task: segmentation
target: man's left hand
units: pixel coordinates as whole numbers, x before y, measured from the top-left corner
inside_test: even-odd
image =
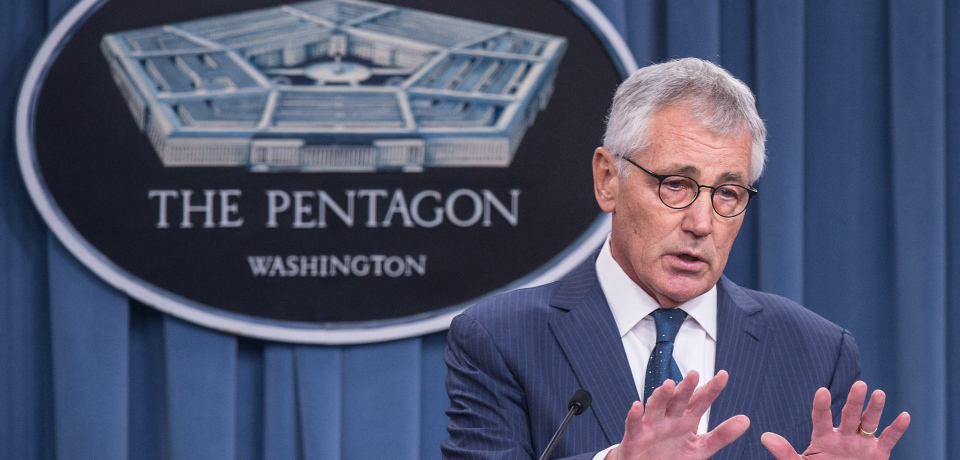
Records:
[[[860,380],[852,385],[847,401],[842,409],[840,427],[833,428],[830,392],[825,388],[820,388],[816,393],[813,405],[813,432],[810,445],[802,455],[798,454],[785,438],[770,432],[762,434],[761,441],[777,460],[797,460],[801,459],[836,460],[857,459],[884,460],[889,458],[891,451],[910,424],[910,415],[903,411],[877,438],[873,433],[877,431],[885,400],[885,394],[879,390],[874,390],[866,410],[862,410],[868,386]]]

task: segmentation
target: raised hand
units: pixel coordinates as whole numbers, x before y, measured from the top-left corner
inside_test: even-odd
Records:
[[[761,441],[777,460],[789,460],[808,459],[829,460],[851,459],[864,460],[883,460],[888,459],[892,450],[909,425],[910,415],[903,411],[877,438],[874,434],[878,428],[885,400],[885,394],[879,390],[874,391],[865,410],[861,413],[866,396],[867,386],[863,381],[857,381],[852,386],[847,400],[842,410],[840,426],[834,429],[832,420],[830,392],[825,388],[820,388],[815,394],[812,417],[813,421],[813,431],[810,445],[802,455],[798,454],[784,438],[774,433],[764,433],[761,437]]]
[[[706,459],[741,436],[749,426],[749,419],[743,415],[737,415],[725,421],[708,433],[697,435],[697,429],[701,418],[726,385],[728,378],[727,372],[721,370],[713,379],[697,390],[699,374],[691,370],[678,386],[670,379],[653,392],[646,404],[635,402],[628,413],[623,441],[606,455],[606,460],[662,459],[667,460]]]

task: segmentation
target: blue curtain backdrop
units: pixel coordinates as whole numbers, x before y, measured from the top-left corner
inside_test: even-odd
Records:
[[[865,381],[888,392],[887,424],[895,411],[910,410],[914,422],[894,453],[896,458],[960,458],[960,243],[960,4],[943,0],[834,1],[692,0],[595,0],[629,44],[640,64],[694,55],[718,62],[753,87],[769,130],[769,166],[760,184],[759,202],[751,208],[726,272],[741,284],[791,297],[853,332],[861,347]],[[24,72],[46,33],[73,4],[74,0],[1,0],[0,5],[0,459],[222,459],[439,458],[438,444],[445,435],[444,333],[379,344],[340,347],[298,346],[247,339],[200,328],[134,303],[87,271],[52,237],[27,196],[17,166],[13,130],[15,100]]]

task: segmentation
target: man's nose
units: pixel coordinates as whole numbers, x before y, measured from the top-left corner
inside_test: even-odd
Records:
[[[700,237],[708,235],[712,232],[712,227],[715,211],[712,202],[711,190],[704,190],[695,198],[694,202],[685,209],[686,213],[682,222],[682,229],[692,233],[696,236]]]

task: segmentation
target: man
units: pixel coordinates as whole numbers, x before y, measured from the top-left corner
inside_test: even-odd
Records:
[[[851,334],[787,299],[741,288],[721,275],[764,163],[765,130],[748,87],[714,64],[696,59],[684,59],[642,68],[617,88],[603,144],[593,156],[594,191],[600,207],[612,217],[612,230],[601,251],[556,283],[493,297],[465,311],[451,323],[447,352],[450,436],[441,446],[445,458],[538,458],[567,412],[566,401],[579,388],[593,394],[593,403],[585,413],[572,420],[553,457],[628,459],[800,459],[795,449],[815,458],[886,458],[910,421],[904,412],[879,437],[875,437],[885,396],[875,390],[865,411],[866,385],[857,381],[860,372],[859,353]]]

